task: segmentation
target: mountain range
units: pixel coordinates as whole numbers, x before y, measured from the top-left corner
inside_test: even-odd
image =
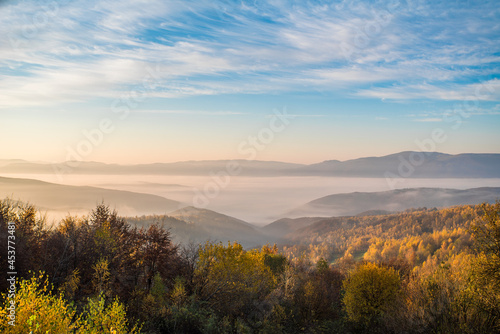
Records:
[[[128,174],[169,175],[203,175],[226,171],[231,167],[238,175],[247,176],[318,176],[394,178],[400,177],[437,178],[500,178],[500,154],[472,154],[468,153],[455,155],[433,152],[406,151],[380,157],[368,157],[344,161],[331,160],[309,165],[282,162],[241,160],[189,161],[181,162],[128,165],[108,164],[96,162],[80,162],[72,161],[54,164],[39,162],[31,162],[20,160],[0,160],[0,173],[35,174],[59,173],[90,174],[113,174],[117,175]]]
[[[331,176],[354,177],[383,177],[387,178],[408,177],[443,178],[473,178],[477,177],[484,178],[500,177],[500,154],[463,154],[453,155],[435,152],[424,152],[407,151],[380,157],[368,157],[345,161],[341,161],[333,160],[298,168],[294,171],[300,175],[316,175]]]

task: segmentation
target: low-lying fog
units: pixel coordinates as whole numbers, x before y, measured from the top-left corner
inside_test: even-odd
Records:
[[[244,177],[238,176],[224,177],[217,180],[209,176],[173,176],[143,175],[64,175],[62,179],[57,179],[54,175],[46,174],[10,174],[4,176],[19,178],[28,178],[68,185],[85,185],[113,189],[153,194],[161,196],[199,207],[203,207],[241,219],[257,225],[263,225],[282,217],[285,212],[310,201],[324,196],[339,193],[385,191],[392,190],[390,185],[385,178],[348,178],[326,177]],[[399,179],[394,188],[436,187],[462,189],[481,187],[500,187],[500,179]]]

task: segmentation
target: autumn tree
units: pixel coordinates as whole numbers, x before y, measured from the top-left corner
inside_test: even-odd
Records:
[[[77,314],[76,309],[66,300],[62,294],[55,292],[44,274],[40,274],[29,279],[20,281],[15,298],[15,315],[14,326],[9,324],[10,318],[10,300],[4,294],[3,303],[0,307],[0,332],[5,333],[19,334],[30,333],[36,334],[51,333],[58,333],[62,334],[69,333],[83,334],[96,333],[110,333],[123,334],[140,332],[136,326],[129,326],[125,307],[116,299],[107,304],[103,296],[89,299],[81,314]]]
[[[174,278],[176,270],[180,264],[177,254],[177,247],[172,243],[169,231],[156,224],[152,224],[147,230],[143,229],[139,230],[136,234],[136,248],[132,256],[136,264],[140,269],[140,275],[145,281],[146,288],[149,292],[151,288],[154,276],[158,273],[164,278]]]
[[[195,276],[198,284],[198,293],[201,299],[206,302],[218,313],[222,315],[227,315],[233,319],[240,317],[261,317],[265,312],[265,298],[275,286],[276,280],[270,268],[264,264],[265,254],[257,250],[245,251],[241,245],[237,243],[225,245],[207,242],[200,250]]]
[[[482,205],[483,215],[476,220],[475,224],[471,228],[473,236],[476,242],[476,248],[479,254],[484,256],[484,260],[480,262],[481,270],[484,277],[494,283],[496,287],[500,290],[500,201],[493,205],[485,204]]]
[[[9,199],[4,199],[0,204],[0,245],[1,249],[0,253],[2,268],[3,272],[12,271],[16,271],[20,277],[28,277],[30,270],[37,271],[43,268],[39,256],[44,254],[42,247],[47,234],[45,218],[41,216],[34,205],[15,202]],[[15,251],[15,264],[12,263],[14,270],[7,270],[7,261],[8,255],[13,255]],[[5,280],[1,280],[0,287],[5,288]]]
[[[483,213],[470,228],[475,242],[476,250],[476,258],[473,270],[474,276],[473,285],[477,286],[475,297],[476,301],[476,307],[480,308],[482,315],[491,330],[500,331],[500,200],[493,204],[482,204],[481,206]]]
[[[127,300],[134,286],[135,263],[131,256],[131,252],[136,242],[136,235],[133,229],[128,225],[124,219],[119,217],[117,212],[112,210],[102,202],[90,213],[87,223],[82,227],[84,232],[85,244],[82,264],[85,263],[85,267],[80,267],[82,275],[82,282],[87,287],[86,291],[92,295],[95,291],[92,285],[94,272],[92,268],[100,261],[107,260],[110,276],[109,285],[110,295],[117,295],[123,300]]]
[[[140,333],[140,326],[135,325],[131,327],[128,320],[125,306],[119,302],[118,298],[114,298],[110,303],[106,303],[106,298],[102,295],[95,298],[89,298],[88,302],[81,317],[77,320],[75,324],[78,329],[75,333],[80,334],[98,334],[102,333],[125,334],[133,334]]]
[[[400,278],[398,273],[392,268],[383,267],[369,262],[360,265],[350,274],[343,284],[345,290],[345,294],[343,300],[348,317],[352,321],[366,325],[370,325],[378,323],[380,319],[386,312],[390,312],[394,306],[400,293]]]
[[[341,314],[341,295],[343,276],[337,269],[330,269],[327,262],[322,258],[317,262],[315,270],[301,272],[297,281],[297,286],[294,292],[293,302],[290,306],[292,311],[293,327],[297,328],[320,328],[339,319]]]
[[[46,276],[41,274],[28,280],[20,280],[15,299],[15,313],[14,326],[9,324],[10,304],[10,300],[4,295],[4,301],[0,311],[0,331],[3,333],[61,333],[72,333],[76,327],[73,322],[76,312],[67,302],[62,295],[53,295],[51,292],[51,287]]]

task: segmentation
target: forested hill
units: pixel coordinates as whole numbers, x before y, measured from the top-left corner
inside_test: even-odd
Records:
[[[100,204],[85,217],[65,217],[58,226],[48,226],[34,206],[6,199],[0,202],[0,263],[4,271],[15,270],[15,293],[3,294],[0,300],[0,333],[114,333],[118,334],[199,333],[347,333],[373,334],[498,333],[500,328],[500,249],[500,203],[427,210],[415,210],[397,214],[330,218],[317,221],[288,235],[290,244],[282,247],[266,245],[246,250],[240,243],[206,242],[176,246],[169,231],[158,222],[142,228],[135,228],[104,204]],[[0,284],[1,291],[13,291],[13,283],[4,279]],[[208,213],[188,210],[183,217]],[[8,246],[15,249],[15,256],[6,257]],[[15,307],[15,318],[10,317],[13,303]]]
[[[252,225],[239,219],[206,209],[197,208],[189,206],[180,209],[165,215],[150,215],[138,217],[126,217],[125,219],[130,225],[146,228],[156,223],[171,231],[174,242],[185,244],[192,242],[200,243],[207,240],[227,242],[228,241],[237,241],[247,248],[259,246],[266,242],[267,237]]]
[[[481,209],[481,205],[466,205],[440,209],[416,209],[394,214],[382,215],[352,216],[326,218],[292,232],[285,236],[287,246],[283,247],[289,255],[297,257],[304,252],[313,260],[322,257],[331,261],[335,261],[344,256],[352,256],[372,260],[388,259],[394,257],[399,257],[406,261],[411,258],[412,264],[419,264],[435,251],[441,247],[441,243],[445,241],[460,249],[469,245],[468,230],[474,218]]]
[[[358,192],[335,194],[330,195],[313,200],[292,210],[286,214],[288,217],[321,216],[325,217],[338,216],[349,216],[372,210],[383,210],[391,212],[401,211],[412,208],[427,207],[446,207],[458,205],[473,204],[477,204],[485,202],[493,203],[500,198],[500,188],[496,187],[480,187],[482,188],[460,189],[430,188],[414,188],[400,189],[378,192]]]

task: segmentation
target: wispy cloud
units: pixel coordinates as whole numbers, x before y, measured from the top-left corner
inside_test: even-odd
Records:
[[[419,122],[442,122],[442,118],[423,118],[419,119],[415,119],[412,121]]]
[[[404,100],[413,99],[428,99],[452,101],[470,100],[475,101],[496,101],[500,100],[500,80],[496,79],[491,79],[480,83],[464,84],[454,84],[442,86],[435,84],[430,84],[426,83],[414,85],[402,85],[391,87],[379,87],[361,90],[358,93],[359,96],[384,99]]]
[[[316,118],[327,117],[327,115],[323,114],[295,114],[287,113],[287,117],[298,118]],[[274,115],[267,115],[264,117],[269,118],[273,118],[276,116]]]
[[[201,95],[279,93],[313,89],[369,98],[402,100],[411,99],[452,100],[473,99],[478,76],[482,76],[496,91],[479,99],[493,101],[500,100],[498,80],[487,79],[498,72],[500,36],[499,11],[494,2],[484,2],[468,12],[458,4],[417,2],[401,2],[398,7],[381,2],[370,3],[360,2],[334,4],[319,2],[290,3],[282,1],[265,2],[255,1],[126,1],[93,1],[57,2],[57,7],[51,9],[38,2],[11,3],[1,7],[2,16],[0,44],[0,107],[51,106],[58,103],[82,102],[94,97],[115,98],[143,81],[148,72],[144,68],[160,65],[163,71],[157,74],[158,86],[146,94],[157,99]]]
[[[158,110],[149,110],[141,109],[139,110],[135,110],[132,112],[141,113],[166,114],[170,114],[191,115],[202,115],[217,116],[240,115],[244,115],[247,113],[235,111],[216,111],[194,110],[172,110],[168,109]]]

